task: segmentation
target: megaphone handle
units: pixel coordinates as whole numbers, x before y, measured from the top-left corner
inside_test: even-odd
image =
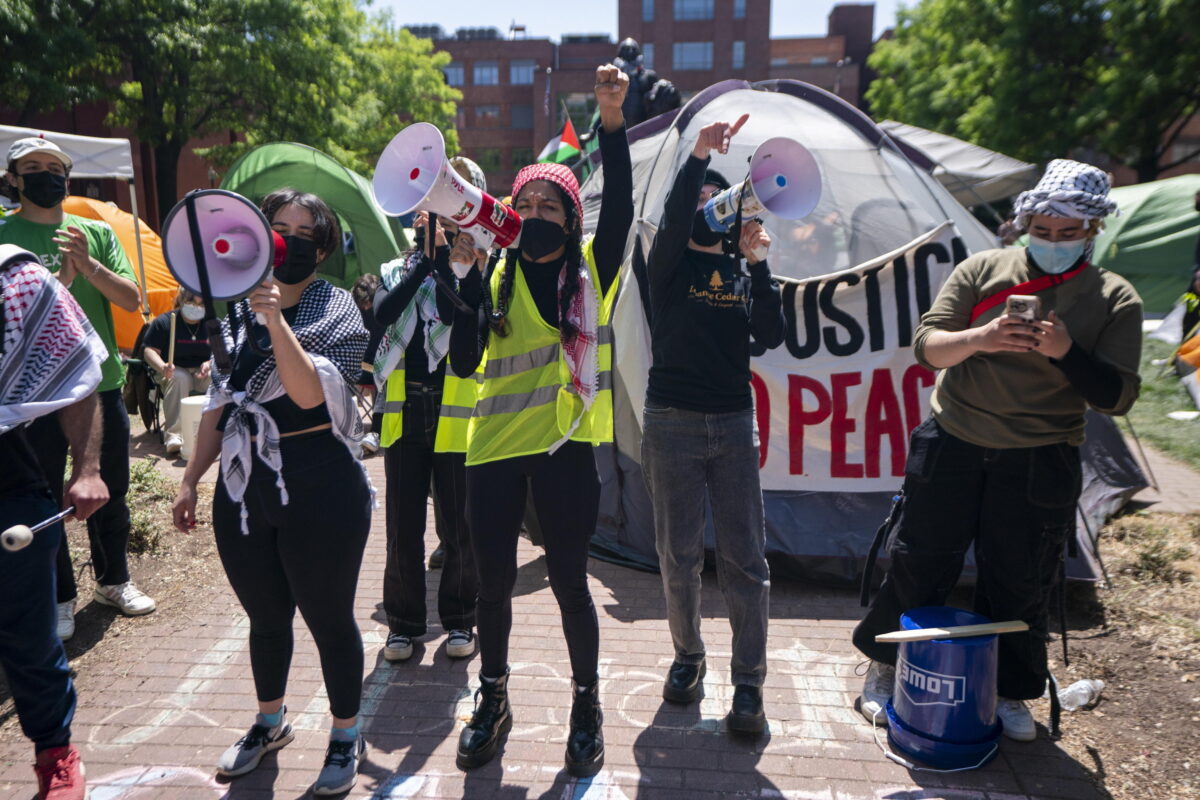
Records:
[[[255,312],[255,318],[258,324],[265,327],[267,322],[265,313],[259,312]],[[272,283],[272,278],[268,277],[264,283]]]
[[[218,320],[210,316],[205,323],[206,334],[218,371],[224,374],[229,374],[231,370],[231,360],[221,331],[221,327]]]

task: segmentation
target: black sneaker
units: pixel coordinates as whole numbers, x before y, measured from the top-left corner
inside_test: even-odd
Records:
[[[731,708],[726,720],[728,728],[732,732],[751,735],[761,735],[766,727],[766,716],[763,709],[762,692],[760,687],[742,684],[736,686]]]
[[[243,737],[225,751],[218,761],[217,773],[226,777],[235,777],[248,773],[257,767],[263,757],[269,752],[280,748],[291,742],[294,736],[291,726],[285,720],[273,728],[263,724],[263,718],[261,714],[256,717],[256,722]]]
[[[365,757],[367,749],[364,738],[360,735],[354,741],[334,739],[330,739],[323,768],[316,781],[311,788],[312,794],[320,796],[343,794],[351,789],[356,783],[358,771]]]
[[[706,662],[702,660],[697,664],[684,664],[676,661],[672,664],[663,688],[663,698],[671,702],[685,704],[692,703],[700,697],[703,689],[702,681],[706,673]]]
[[[428,561],[428,567],[430,570],[439,569],[444,565],[445,557],[445,550],[443,546],[439,545],[431,554]]]

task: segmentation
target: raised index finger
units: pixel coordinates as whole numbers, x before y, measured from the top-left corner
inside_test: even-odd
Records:
[[[728,137],[731,138],[736,134],[745,123],[748,120],[749,114],[747,113],[741,116],[728,131]]]

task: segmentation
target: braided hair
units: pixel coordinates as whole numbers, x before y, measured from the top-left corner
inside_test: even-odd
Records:
[[[567,240],[565,244],[564,263],[565,272],[563,288],[559,298],[559,328],[563,338],[569,338],[577,332],[568,320],[568,311],[574,297],[579,290],[579,267],[583,260],[582,247],[582,221],[574,205],[557,184],[552,184],[563,206],[566,218]],[[502,337],[510,333],[507,318],[515,276],[515,262],[519,256],[519,250],[509,250],[501,267],[502,271],[497,301],[494,307],[491,298],[490,281],[484,284],[483,303],[487,321],[491,331]]]

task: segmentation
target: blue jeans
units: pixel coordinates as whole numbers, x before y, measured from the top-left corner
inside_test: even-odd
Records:
[[[707,492],[713,516],[718,581],[727,603],[733,635],[731,670],[733,685],[762,686],[766,672],[766,649],[770,579],[765,554],[765,526],[758,464],[759,450],[753,410],[716,414],[647,405],[643,418],[642,467],[654,510],[657,550],[667,603],[668,617],[677,663],[697,664],[704,658],[705,648],[700,633],[701,572],[704,564],[705,498]]]
[[[39,751],[66,745],[70,739],[70,725],[76,706],[76,697],[65,652],[56,632],[55,563],[63,528],[60,523],[35,534],[31,544],[14,554],[0,548],[0,662],[9,686],[23,731]],[[19,524],[31,525],[55,514],[58,510],[48,492],[0,497],[0,530]]]

